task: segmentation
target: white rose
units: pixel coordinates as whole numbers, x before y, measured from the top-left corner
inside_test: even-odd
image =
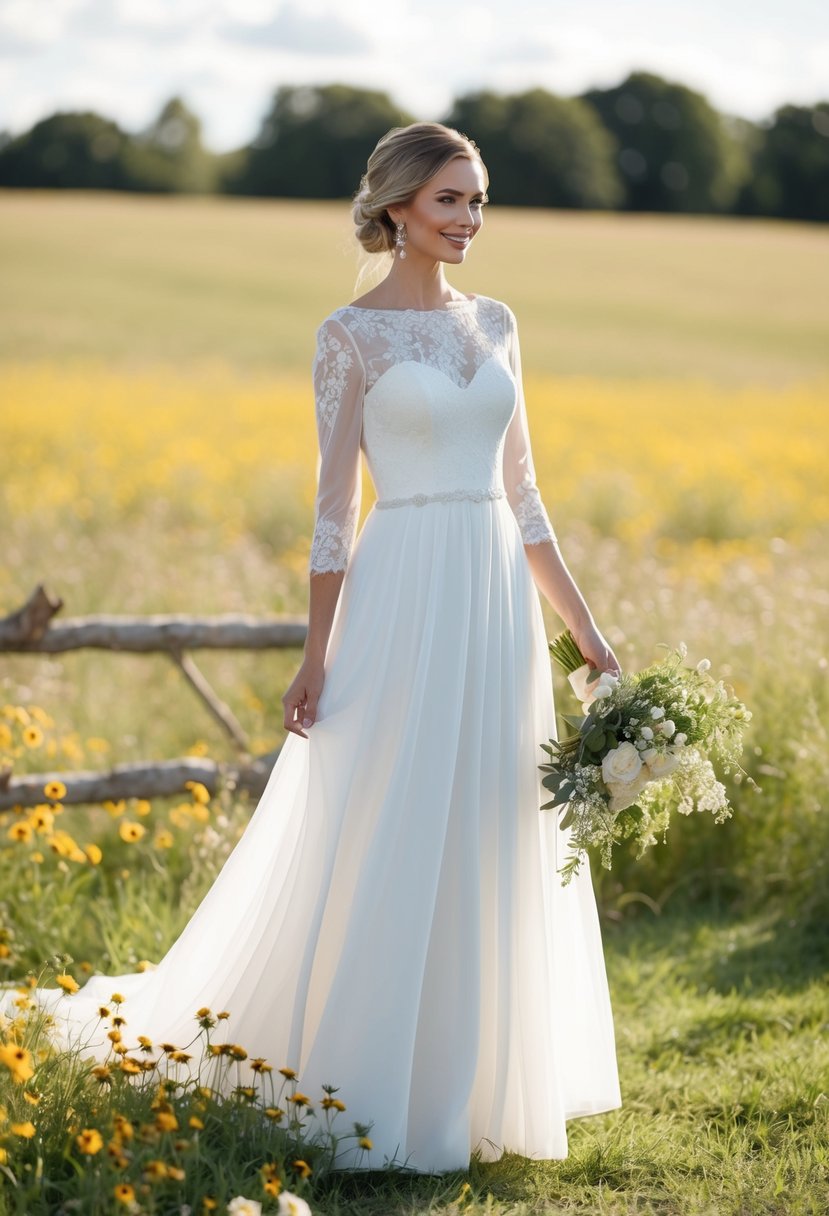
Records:
[[[655,720],[663,718],[665,714],[664,708],[660,707],[653,707],[651,710],[651,718]]]
[[[654,735],[653,731],[650,727],[644,726],[639,732],[641,737],[646,740],[649,741],[653,739]]]
[[[676,734],[673,741],[675,746],[682,746],[686,744],[687,740],[687,735],[681,732]]]
[[[679,763],[678,757],[671,752],[660,753],[652,760],[648,762],[648,767],[654,779],[660,779],[668,775],[676,769]]]
[[[641,751],[641,757],[644,763],[649,765],[654,758],[659,755],[658,749],[651,747]]]
[[[248,1199],[242,1196],[238,1196],[228,1203],[227,1210],[230,1216],[261,1216],[262,1207],[258,1201]]]
[[[661,732],[665,737],[670,738],[674,734],[676,729],[675,724],[672,720],[667,719],[660,723],[660,728]]]
[[[606,784],[613,782],[625,784],[631,783],[639,773],[642,767],[642,761],[636,748],[629,742],[624,742],[612,749],[602,759],[602,777]]]
[[[312,1216],[312,1211],[307,1202],[294,1194],[286,1191],[282,1191],[279,1196],[279,1209],[278,1207],[279,1216]]]
[[[646,784],[653,779],[647,767],[643,766],[638,775],[629,783],[612,782],[606,783],[608,791],[611,796],[609,808],[614,813],[622,810],[635,803]]]

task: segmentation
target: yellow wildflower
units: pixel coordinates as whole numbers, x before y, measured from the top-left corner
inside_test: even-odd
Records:
[[[158,849],[169,849],[173,847],[174,841],[173,835],[167,828],[159,828],[156,832],[153,841],[153,846]]]
[[[113,993],[110,998],[111,1002],[117,1005],[125,1002],[125,998],[122,994],[118,993]]]
[[[31,823],[26,820],[21,820],[12,824],[7,831],[7,837],[12,840],[24,843],[28,843],[33,837],[34,833]]]
[[[205,1124],[197,1115],[191,1115],[188,1121],[188,1125],[195,1130],[200,1130],[204,1128]]]
[[[290,1079],[294,1079],[298,1076],[294,1069],[285,1067],[279,1069],[279,1071],[285,1078]]]
[[[255,1058],[250,1061],[250,1066],[255,1072],[262,1073],[272,1071],[272,1066],[263,1058]]]
[[[134,812],[140,816],[144,817],[150,814],[151,810],[151,803],[145,799],[136,799],[134,803]]]
[[[57,984],[66,992],[71,994],[77,992],[80,986],[74,978],[68,974],[64,973],[56,977]]]
[[[14,1083],[23,1084],[35,1074],[32,1065],[32,1059],[30,1051],[21,1045],[13,1043],[0,1044],[0,1064],[4,1064],[11,1074]]]
[[[193,801],[204,804],[208,803],[211,797],[210,793],[204,784],[198,781],[185,781],[185,788],[190,790]]]
[[[155,1159],[147,1162],[144,1168],[145,1177],[152,1179],[160,1179],[166,1177],[168,1173],[168,1168],[165,1162],[159,1159]]]
[[[129,1183],[119,1183],[114,1187],[113,1194],[116,1201],[125,1205],[130,1206],[135,1203],[136,1197],[134,1188]]]
[[[127,1075],[135,1075],[143,1071],[143,1062],[134,1060],[126,1055],[119,1063],[119,1067],[122,1072]]]
[[[183,1168],[171,1165],[167,1165],[167,1176],[177,1181],[183,1181],[186,1176],[185,1170]]]
[[[25,727],[22,733],[22,739],[26,746],[33,749],[41,746],[44,737],[42,730],[37,726],[32,724]]]
[[[307,1179],[312,1174],[312,1169],[304,1159],[297,1159],[292,1163],[303,1179]]]
[[[119,800],[104,800],[102,805],[113,818],[117,817],[124,813],[126,806],[126,802],[123,798]]]
[[[278,1197],[282,1188],[282,1182],[277,1178],[270,1178],[263,1181],[263,1190],[266,1195],[272,1197]]]
[[[63,782],[57,779],[49,782],[44,786],[44,793],[47,798],[53,801],[58,801],[64,798],[67,792],[67,788]]]
[[[23,1090],[23,1096],[25,1101],[34,1106],[39,1105],[42,1095],[36,1091]]]
[[[76,1137],[76,1142],[80,1151],[87,1155],[93,1155],[99,1152],[103,1145],[103,1140],[99,1131],[94,1128],[86,1128],[79,1133]]]
[[[265,1116],[275,1122],[280,1121],[283,1117],[285,1112],[279,1108],[267,1107],[264,1111]]]
[[[140,823],[133,821],[123,820],[119,826],[119,835],[121,839],[128,843],[134,842],[142,838],[146,832],[146,828]]]
[[[179,1126],[177,1118],[172,1112],[164,1111],[159,1111],[155,1120],[155,1125],[159,1131],[169,1131],[176,1130]]]
[[[31,1138],[37,1133],[34,1124],[30,1121],[16,1123],[10,1123],[10,1132],[22,1138]]]
[[[367,1151],[371,1151],[373,1147],[373,1143],[369,1137],[363,1136],[358,1140],[359,1147]]]
[[[87,858],[92,865],[97,865],[101,862],[103,855],[101,848],[96,843],[88,843],[82,847]]]

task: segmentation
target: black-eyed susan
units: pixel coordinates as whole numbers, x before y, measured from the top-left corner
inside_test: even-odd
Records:
[[[126,1025],[126,1020],[121,1014],[117,1014],[111,1018],[113,1027],[119,1028],[122,1026]]]
[[[67,993],[71,994],[77,992],[80,986],[74,978],[68,974],[64,973],[56,976],[56,983]]]
[[[285,1112],[281,1108],[275,1107],[266,1107],[264,1111],[265,1116],[272,1121],[279,1122],[284,1116]]]
[[[121,993],[116,992],[116,993],[111,994],[110,1001],[114,1004],[119,1005],[125,1003],[125,998]]]
[[[24,1090],[23,1093],[24,1100],[31,1105],[36,1106],[40,1103],[42,1095],[39,1092],[31,1090]]]
[[[159,1111],[156,1116],[155,1123],[156,1128],[160,1131],[170,1131],[177,1130],[179,1126],[178,1121],[174,1113],[170,1111]]]
[[[103,1139],[99,1130],[95,1128],[84,1128],[76,1137],[76,1143],[81,1153],[91,1156],[97,1154],[103,1146]]]
[[[34,1075],[34,1069],[32,1065],[32,1056],[28,1049],[19,1044],[13,1043],[2,1043],[0,1047],[0,1063],[6,1067],[11,1075],[14,1082],[22,1085]]]
[[[34,1125],[31,1121],[25,1121],[21,1122],[10,1122],[9,1129],[11,1133],[19,1137],[28,1139],[34,1137],[36,1133],[36,1129]]]
[[[255,1058],[250,1060],[250,1066],[252,1070],[260,1074],[272,1071],[272,1066],[263,1058]]]
[[[136,1194],[133,1186],[127,1183],[118,1183],[113,1190],[113,1195],[116,1201],[127,1206],[133,1206],[136,1201]]]
[[[105,800],[102,804],[105,810],[114,818],[123,814],[126,809],[126,802],[123,798],[119,800]]]
[[[103,855],[101,848],[96,843],[88,843],[83,846],[83,850],[90,864],[97,865],[101,862]]]
[[[120,1062],[118,1066],[121,1072],[127,1075],[136,1075],[142,1072],[144,1069],[142,1061],[136,1060],[126,1055]]]
[[[172,833],[166,828],[159,828],[156,832],[153,838],[152,843],[156,849],[164,850],[171,849],[174,843],[174,838]]]
[[[146,1052],[153,1052],[153,1044],[152,1039],[144,1035],[138,1035],[137,1040],[141,1051]]]
[[[168,1168],[166,1163],[160,1159],[154,1159],[147,1162],[144,1167],[144,1176],[150,1180],[159,1180],[168,1176]]]
[[[45,796],[52,801],[58,801],[64,798],[67,792],[67,788],[63,781],[55,779],[46,783],[43,788]]]
[[[263,1190],[264,1194],[270,1197],[278,1197],[282,1189],[282,1181],[278,1178],[272,1178],[263,1180]]]
[[[193,1058],[191,1054],[180,1049],[168,1054],[170,1054],[170,1059],[179,1063],[187,1063]]]
[[[44,737],[43,732],[38,725],[30,724],[25,726],[22,732],[22,740],[27,747],[34,749],[42,745]]]
[[[287,1098],[288,1101],[294,1104],[298,1107],[304,1107],[312,1108],[312,1102],[310,1098],[302,1093],[298,1091]]]
[[[304,1159],[295,1159],[292,1164],[302,1178],[307,1179],[312,1173],[312,1169]]]
[[[141,817],[145,817],[151,813],[151,804],[149,800],[143,799],[136,799],[134,803],[134,812]]]
[[[31,824],[28,820],[21,820],[12,824],[8,829],[6,834],[8,839],[22,843],[27,843],[31,841],[34,835],[34,830]]]
[[[128,843],[133,843],[141,839],[146,834],[146,827],[137,821],[123,820],[119,825],[119,835],[121,839]]]

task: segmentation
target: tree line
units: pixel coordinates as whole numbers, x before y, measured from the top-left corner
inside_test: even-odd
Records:
[[[718,112],[703,94],[652,73],[637,71],[615,86],[564,98],[539,87],[511,95],[482,90],[457,97],[442,121],[472,137],[478,145],[491,176],[490,200],[504,205],[659,212],[720,213],[829,221],[829,102],[782,106],[761,124]],[[149,127],[134,134],[95,112],[57,112],[16,137],[0,132],[0,186],[226,194],[302,198],[346,198],[354,194],[369,154],[384,131],[416,120],[385,93],[338,84],[276,88],[255,139],[230,153],[215,153],[204,147],[200,120],[178,96],[168,100]]]

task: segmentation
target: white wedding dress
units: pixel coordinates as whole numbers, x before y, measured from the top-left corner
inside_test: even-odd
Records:
[[[231,1011],[225,1037],[273,1064],[297,1069],[302,1091],[316,1099],[324,1082],[337,1086],[350,1118],[372,1124],[373,1152],[338,1164],[379,1168],[392,1162],[425,1172],[465,1169],[473,1149],[492,1160],[504,1149],[540,1159],[567,1156],[565,1120],[620,1105],[612,1020],[594,894],[587,869],[565,888],[556,873],[567,845],[540,785],[541,743],[555,733],[550,663],[540,603],[523,546],[555,540],[535,482],[523,394],[515,315],[502,302],[479,295],[432,311],[337,308],[319,327],[314,369],[320,460],[311,571],[347,570],[334,617],[317,720],[305,738],[288,734],[251,822],[185,929],[154,971],[90,978],[76,995],[36,989],[67,1040],[85,1025],[85,1039],[103,1044],[104,1025],[90,1037],[100,1003],[121,990],[128,1032],[183,1044],[192,1040],[199,1006]],[[379,498],[355,541],[363,451]]]

